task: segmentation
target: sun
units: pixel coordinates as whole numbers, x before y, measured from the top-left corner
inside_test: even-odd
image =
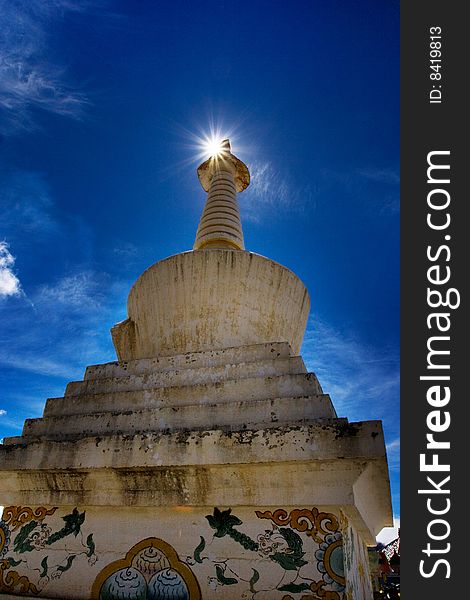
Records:
[[[241,125],[236,123],[230,126],[218,124],[210,117],[208,124],[205,128],[198,126],[193,131],[181,127],[181,134],[190,142],[185,146],[192,151],[192,156],[185,163],[190,164],[195,160],[204,162],[209,159],[217,160],[221,160],[229,154],[234,152],[234,147],[237,152],[246,151],[246,147],[240,147],[240,134],[239,130]]]
[[[213,158],[217,158],[221,156],[224,151],[223,140],[221,136],[217,136],[211,135],[210,137],[206,137],[203,141],[202,145],[204,150],[204,153]]]

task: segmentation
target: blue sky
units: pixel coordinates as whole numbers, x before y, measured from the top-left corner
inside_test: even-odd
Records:
[[[141,272],[156,260],[191,248],[205,197],[194,172],[199,162],[193,141],[214,126],[231,135],[232,148],[251,169],[252,185],[239,197],[246,247],[291,268],[308,285],[313,307],[301,353],[332,398],[339,415],[354,420],[383,419],[388,447],[395,515],[399,516],[399,28],[398,1],[382,0],[272,2],[265,0],[231,2],[54,0],[0,0],[0,201],[0,436],[19,435],[24,418],[40,416],[46,397],[61,396],[67,381],[82,378],[85,365],[115,360],[108,328],[124,318],[128,289]]]

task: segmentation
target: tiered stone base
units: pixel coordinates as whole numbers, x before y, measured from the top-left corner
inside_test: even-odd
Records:
[[[320,418],[335,418],[336,414],[329,397],[323,393],[315,375],[307,373],[301,357],[291,357],[288,343],[257,345],[220,351],[193,353],[156,359],[145,359],[88,367],[84,381],[69,383],[64,398],[48,399],[42,419],[27,419],[21,438],[6,438],[6,444],[31,442],[36,439],[63,440],[120,433],[128,435],[159,432],[165,433],[188,430],[215,430],[232,431],[264,427],[297,425]]]
[[[143,359],[88,367],[83,381],[70,383],[63,398],[48,399],[43,418],[26,421],[22,437],[8,438],[0,451],[0,501],[7,506],[0,529],[0,592],[76,600],[93,598],[103,600],[211,599],[296,600],[302,598],[332,600],[371,598],[365,543],[374,543],[374,535],[391,520],[384,444],[380,421],[352,423],[337,418],[329,397],[285,342],[151,359]]]

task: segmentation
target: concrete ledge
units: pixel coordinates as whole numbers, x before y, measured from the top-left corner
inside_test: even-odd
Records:
[[[353,458],[375,459],[386,456],[381,421],[349,423],[344,419],[332,419],[301,426],[278,427],[271,429],[228,432],[219,430],[187,431],[172,433],[161,432],[131,435],[94,436],[70,441],[37,440],[22,444],[0,446],[0,482],[2,472],[17,470],[20,474],[25,471],[68,469],[115,469],[194,465],[221,465],[263,462],[312,461]]]
[[[210,505],[249,506],[269,503],[283,505],[337,504],[351,507],[365,523],[363,527],[374,535],[391,521],[391,511],[383,434],[380,421],[349,423],[345,420],[319,420],[307,426],[231,432],[217,431],[189,431],[169,434],[161,433],[82,438],[76,441],[42,441],[0,447],[0,503],[15,505],[163,506],[206,506]]]
[[[88,366],[85,375],[85,379],[96,379],[129,375],[133,374],[138,375],[160,371],[190,369],[205,367],[214,367],[227,364],[235,364],[280,358],[287,358],[293,355],[288,342],[272,342],[274,343],[257,344],[219,350],[213,350],[202,352],[195,352],[171,356],[115,362],[97,365]]]
[[[311,461],[297,462],[209,465],[145,469],[109,469],[85,470],[73,472],[48,470],[41,472],[17,474],[3,473],[4,479],[1,485],[1,498],[6,504],[19,505],[37,505],[140,506],[164,507],[169,506],[203,506],[220,504],[234,506],[260,505],[267,500],[275,505],[289,500],[295,505],[310,504],[314,495],[316,503],[328,503],[353,504],[353,485],[364,469],[365,463],[359,460],[348,460],[339,465],[333,461],[326,461],[320,465]]]
[[[288,374],[297,374],[306,373],[306,369],[301,357],[289,357],[234,364],[227,364],[209,367],[198,367],[175,370],[158,371],[150,373],[123,375],[115,377],[92,379],[88,378],[83,381],[70,382],[66,387],[65,397],[103,393],[112,393],[120,391],[133,391],[158,387],[169,387],[188,386],[213,383],[229,380],[239,380],[270,376],[278,376]]]
[[[91,435],[133,434],[160,431],[168,431],[220,429],[227,431],[234,431],[242,429],[262,429],[272,427],[301,425],[313,420],[337,417],[328,394],[313,396],[236,402],[192,405],[111,412],[93,413],[74,416],[61,416],[32,419],[27,419],[24,425],[21,443],[26,443],[30,437],[40,437],[63,440],[70,436],[87,437]],[[4,443],[11,443],[7,437]]]
[[[384,472],[385,462],[384,458],[371,460],[358,459],[282,462],[222,465],[208,465],[143,469],[101,469],[74,471],[51,471],[16,473],[4,472],[0,497],[6,504],[23,506],[36,505],[53,506],[154,507],[166,508],[172,506],[187,507],[218,506],[259,506],[267,501],[274,506],[289,502],[296,506],[337,503],[355,513],[366,538],[371,538],[384,527],[391,524],[391,509]],[[368,489],[356,489],[357,483],[363,478],[367,479]]]
[[[118,412],[166,406],[174,407],[195,404],[207,404],[289,397],[322,395],[323,391],[314,373],[303,373],[301,374],[262,377],[185,386],[157,387],[151,387],[147,389],[109,393],[91,394],[48,399],[44,411],[44,417],[67,415],[75,415],[108,412]]]

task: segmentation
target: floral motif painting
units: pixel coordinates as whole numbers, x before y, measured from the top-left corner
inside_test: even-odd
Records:
[[[341,513],[339,519],[335,514],[315,508],[238,509],[214,507],[209,513],[194,511],[189,521],[173,520],[173,528],[153,517],[138,529],[145,532],[150,527],[160,534],[165,531],[169,541],[156,537],[142,539],[133,545],[133,538],[126,537],[127,542],[112,538],[102,538],[100,563],[107,554],[112,562],[95,565],[97,558],[93,533],[86,531],[86,513],[77,507],[61,514],[57,507],[27,507],[11,506],[6,508],[0,526],[0,593],[33,596],[51,596],[67,588],[69,578],[91,600],[197,600],[215,598],[242,600],[348,600],[354,597],[366,597],[370,587],[366,548],[359,536]],[[101,513],[88,515],[97,526]],[[115,547],[108,547],[111,539],[115,541]],[[127,536],[132,532],[127,530],[122,532]]]
[[[56,514],[57,508],[9,506],[4,508],[2,520],[0,522],[0,591],[16,594],[38,595],[47,587],[51,580],[58,579],[75,565],[76,561],[86,559],[91,566],[96,562],[95,545],[92,533],[84,534],[82,528],[85,521],[85,511],[81,512],[75,507],[72,512],[61,517],[62,525],[54,528],[50,523],[49,518]],[[68,549],[57,552],[58,541],[68,538],[74,541],[68,545]]]
[[[321,512],[317,508],[305,509],[266,511],[256,511],[256,518],[269,521],[269,526],[259,530],[257,534],[251,537],[240,529],[243,525],[242,520],[229,509],[214,508],[213,514],[205,516],[213,535],[200,536],[200,541],[187,561],[197,573],[198,564],[207,568],[210,563],[214,573],[207,577],[207,585],[213,592],[225,597],[252,600],[276,599],[283,600],[344,600],[345,580],[343,557],[343,544],[339,521],[332,513]],[[227,541],[221,548],[218,539],[226,537],[243,548],[242,555],[234,545],[232,555],[219,557],[228,550]],[[237,586],[238,592],[231,591]]]

